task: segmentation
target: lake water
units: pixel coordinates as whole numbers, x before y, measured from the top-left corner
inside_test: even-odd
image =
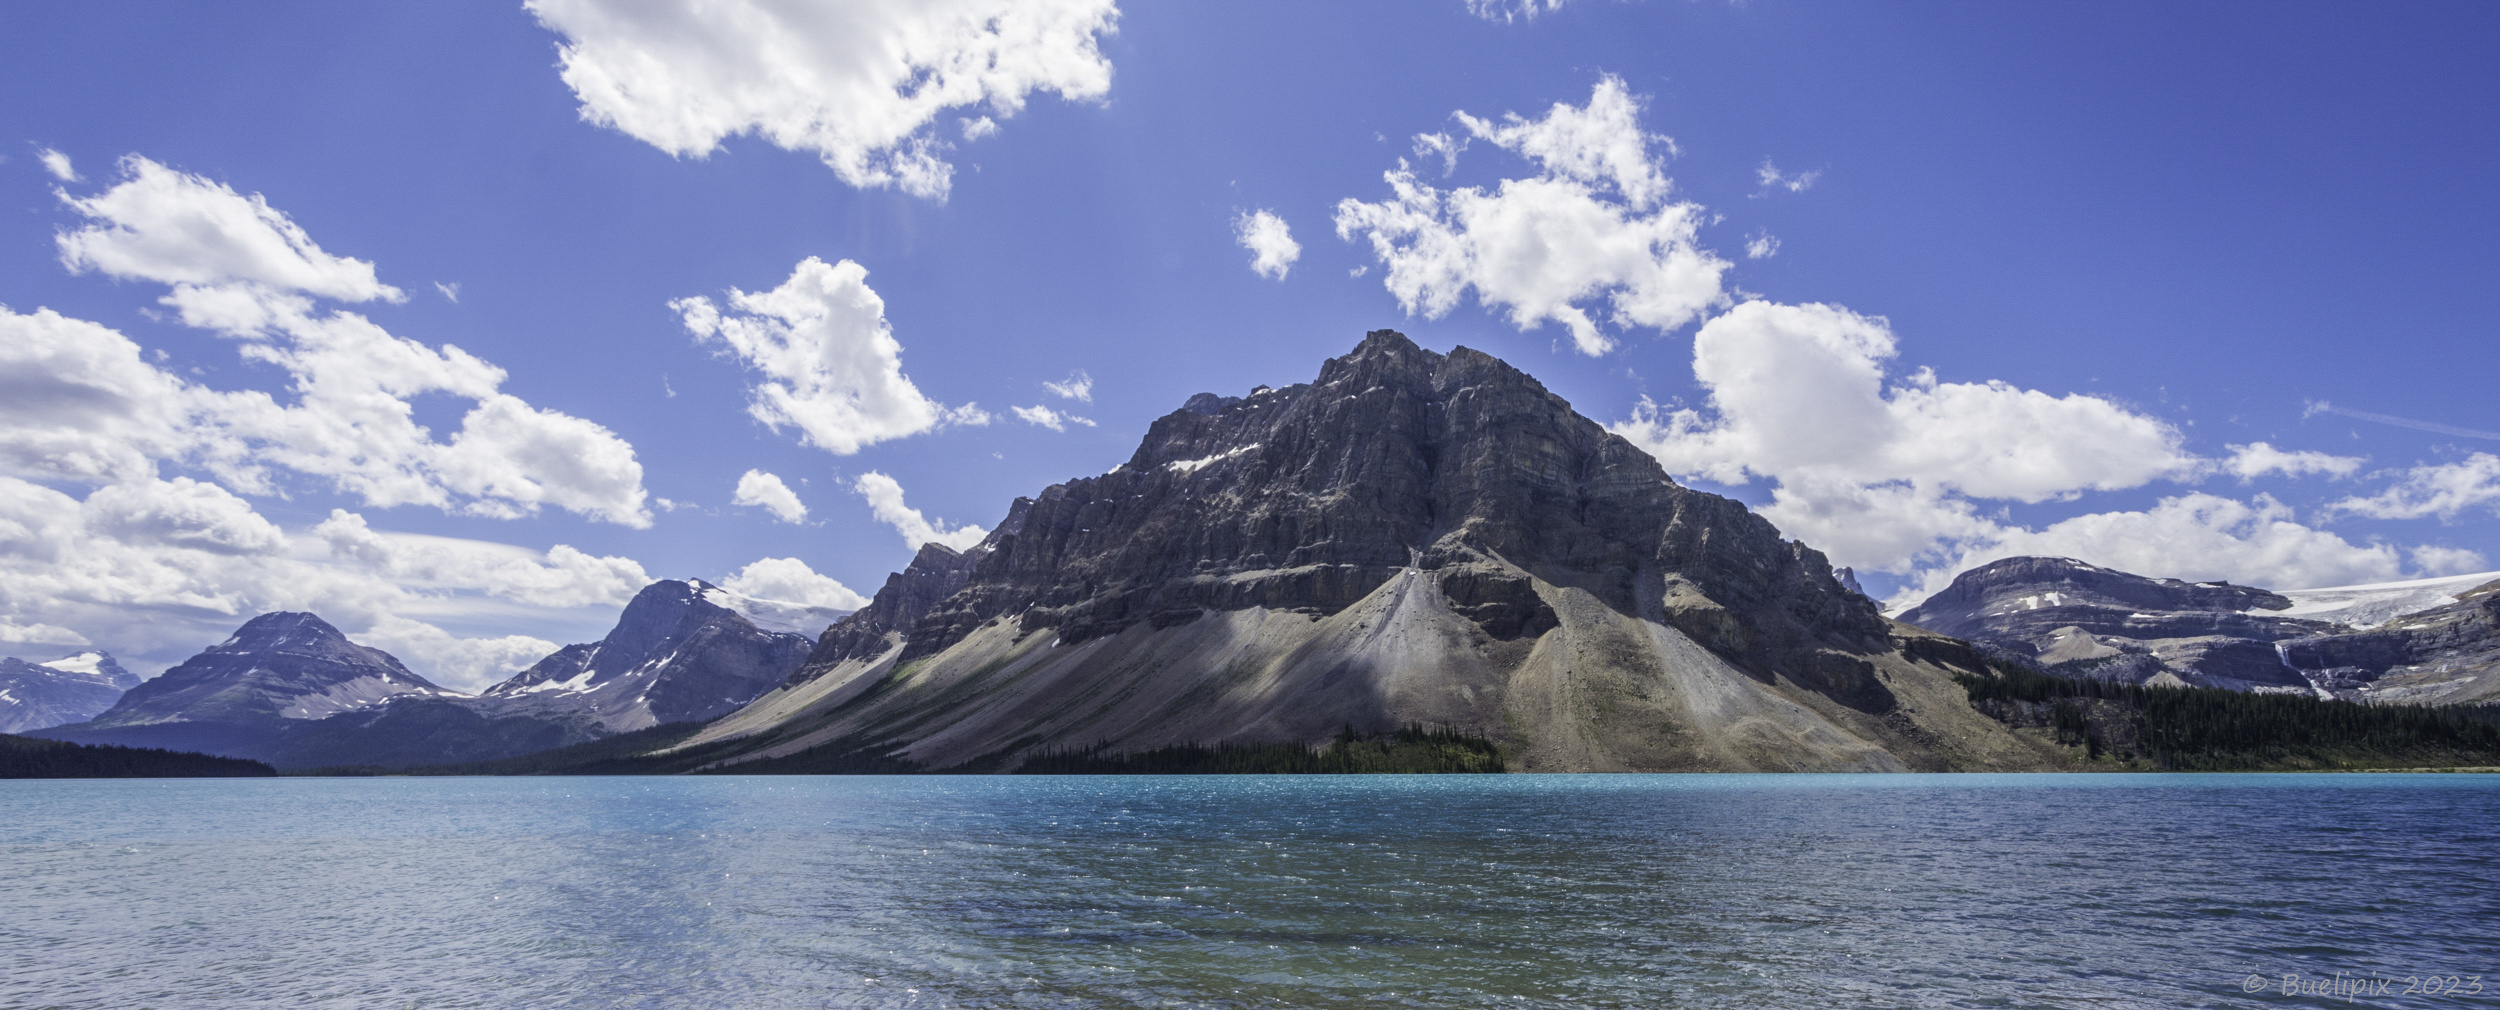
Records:
[[[1523,776],[303,779],[1,782],[0,1007],[654,1007],[717,1008],[1224,1006],[2230,1007],[2500,1006],[2500,775],[2391,775]],[[2387,995],[2283,996],[2282,977],[2333,981],[2396,978]],[[2403,995],[2404,978],[2482,975],[2480,994]]]

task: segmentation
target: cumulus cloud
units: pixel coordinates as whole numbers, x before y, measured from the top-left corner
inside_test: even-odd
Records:
[[[1065,431],[1069,423],[1092,427],[1097,423],[1090,419],[1058,411],[1046,405],[1036,405],[1029,407],[1011,406],[1011,412],[1021,420],[1056,431]]]
[[[1080,370],[1071,373],[1065,382],[1045,382],[1041,383],[1047,391],[1062,398],[1091,403],[1093,381],[1087,372]]]
[[[1695,335],[1694,375],[1709,391],[1707,410],[1665,410],[1647,401],[1614,430],[1650,450],[1675,471],[1696,473],[1720,483],[1741,484],[1754,477],[1817,479],[1859,485],[1898,481],[1938,491],[2037,502],[2085,491],[2136,487],[2158,477],[2192,474],[2200,462],[2181,448],[2181,434],[2170,425],[2098,398],[2072,394],[2060,397],[1999,382],[1946,384],[1924,368],[1889,382],[1884,363],[1898,353],[1887,322],[1831,305],[1787,305],[1758,301],[1745,303],[1707,322]]]
[[[404,292],[378,281],[372,262],[325,253],[302,228],[257,194],[245,198],[223,184],[168,168],[143,157],[129,156],[121,162],[125,181],[91,198],[62,196],[63,201],[91,221],[86,227],[63,231],[57,238],[62,262],[74,272],[96,271],[118,278],[156,281],[182,288],[242,284],[351,302],[404,300]]]
[[[2246,482],[2265,475],[2279,473],[2291,476],[2318,474],[2338,478],[2350,476],[2367,461],[2362,457],[2339,456],[2311,450],[2292,451],[2280,450],[2263,441],[2244,445],[2228,445],[2230,456],[2220,462],[2220,468]]]
[[[1467,134],[1527,159],[1538,168],[1532,177],[1505,179],[1491,192],[1474,186],[1443,191],[1423,181],[1404,159],[1384,176],[1394,195],[1382,201],[1341,200],[1333,219],[1340,239],[1366,238],[1385,270],[1384,285],[1408,312],[1436,318],[1451,310],[1469,290],[1486,309],[1501,308],[1522,331],[1559,322],[1582,353],[1601,356],[1616,345],[1592,310],[1614,326],[1673,329],[1724,303],[1720,277],[1732,264],[1696,244],[1705,212],[1697,203],[1669,201],[1671,186],[1661,159],[1674,151],[1672,139],[1639,128],[1640,102],[1617,76],[1606,75],[1583,107],[1558,103],[1538,119],[1509,115],[1497,123],[1460,112],[1453,114]],[[1445,140],[1434,146],[1453,162],[1460,142]]]
[[[10,397],[0,411],[28,416],[0,436],[0,466],[22,475],[102,482],[153,474],[157,460],[196,464],[247,495],[280,493],[277,469],[313,476],[376,507],[418,504],[483,516],[518,517],[550,505],[633,527],[649,525],[640,465],[630,444],[593,421],[537,408],[500,390],[505,371],[454,346],[435,348],[391,334],[360,314],[316,311],[313,297],[360,301],[405,297],[376,279],[372,263],[329,254],[266,200],[135,157],[123,160],[125,179],[98,196],[63,199],[88,222],[57,236],[63,262],[71,268],[172,286],[162,300],[185,323],[235,337],[242,357],[286,371],[292,403],[258,390],[214,391],[179,378],[144,361],[136,345],[114,330],[42,310],[23,316],[0,307],[0,366],[23,397]],[[474,403],[447,442],[414,420],[414,398],[439,393]]]
[[[468,590],[516,603],[558,608],[622,605],[652,580],[639,563],[621,556],[594,556],[562,543],[542,552],[494,542],[372,530],[363,515],[334,509],[330,517],[310,530],[307,542],[320,545],[331,560],[351,561],[364,571],[389,578],[394,585],[421,590]]]
[[[1237,213],[1233,223],[1236,243],[1252,253],[1251,267],[1256,275],[1282,281],[1300,255],[1301,247],[1291,236],[1286,222],[1272,211],[1262,209],[1254,211]]]
[[[527,635],[516,634],[488,637],[462,638],[431,624],[393,615],[384,615],[350,635],[357,643],[388,652],[416,672],[443,687],[474,693],[525,669],[558,649],[557,643]]]
[[[2395,580],[2405,576],[2396,548],[2383,544],[2355,545],[2332,533],[2297,523],[2290,508],[2264,494],[2246,502],[2201,493],[2165,498],[2150,510],[2105,512],[2074,517],[2036,530],[2004,528],[1947,563],[1926,570],[1893,600],[1907,606],[1945,587],[1955,574],[1999,558],[2030,555],[2072,557],[2121,570],[2193,581],[2227,580],[2278,589],[2311,588]],[[2481,560],[2470,552],[2424,553],[2416,548],[2415,559],[2433,561],[2429,575],[2471,570]]]
[[[966,550],[980,543],[989,532],[981,526],[966,525],[949,530],[942,521],[933,522],[905,504],[903,488],[893,478],[880,472],[871,471],[854,480],[854,490],[870,503],[875,518],[894,527],[909,547],[916,551],[924,544],[936,542],[958,550]]]
[[[455,689],[473,690],[553,648],[534,636],[510,633],[524,627],[597,627],[613,614],[584,614],[583,608],[619,606],[649,580],[631,559],[593,556],[562,544],[541,553],[508,544],[374,531],[359,514],[340,511],[313,528],[289,533],[253,511],[248,502],[204,481],[142,479],[107,485],[79,497],[16,478],[0,477],[0,637],[39,644],[103,647],[132,662],[135,669],[161,668],[223,638],[245,619],[272,610],[316,611],[360,641],[393,651],[419,673]]]
[[[2377,496],[2349,497],[2330,504],[2329,511],[2382,519],[2411,519],[2435,516],[2448,521],[2466,511],[2486,506],[2500,514],[2500,456],[2478,452],[2459,462],[2408,468],[2395,483]]]
[[[867,606],[869,599],[832,578],[817,573],[803,561],[793,558],[765,558],[754,562],[721,582],[722,588],[753,598],[794,603],[816,607],[855,610]]]
[[[751,468],[741,476],[737,483],[733,497],[733,504],[743,506],[757,506],[765,508],[783,522],[793,524],[803,523],[808,511],[794,492],[776,475]]]
[[[1747,258],[1757,260],[1769,258],[1777,254],[1781,242],[1766,231],[1758,231],[1747,238],[1744,249]]]
[[[171,481],[154,480],[105,486],[90,495],[83,506],[88,529],[130,543],[154,543],[227,555],[271,554],[284,548],[286,539],[278,527],[260,516],[247,502],[216,485],[177,476]]]
[[[2206,459],[2187,451],[2176,427],[2102,398],[2027,390],[2003,382],[1947,383],[1926,369],[1894,374],[1897,340],[1886,321],[1829,305],[1787,305],[1758,301],[1741,304],[1703,325],[1695,335],[1694,376],[1709,393],[1701,408],[1668,408],[1644,398],[1628,418],[1609,427],[1659,458],[1670,471],[1729,485],[1769,480],[1773,499],[1759,510],[1785,532],[1828,552],[1838,564],[1910,576],[1897,603],[1914,603],[1964,569],[1998,558],[2026,554],[2060,555],[2157,576],[2240,581],[2290,588],[2399,577],[2402,560],[2393,546],[2356,544],[2295,521],[2292,510],[2266,495],[2245,502],[2198,492],[2164,499],[2150,510],[2101,512],[2031,529],[2006,522],[2002,507],[1983,509],[1984,501],[2036,503],[2210,474],[2348,474],[2361,461],[2322,453],[2283,451],[2262,443],[2235,447],[2227,460]]]
[[[901,347],[883,314],[884,302],[865,282],[866,268],[848,259],[832,265],[810,256],[777,288],[762,292],[730,291],[726,312],[706,296],[687,297],[668,303],[698,340],[718,340],[764,380],[751,389],[750,415],[772,428],[795,427],[807,443],[843,456],[868,445],[919,433],[946,424],[987,424],[991,417],[972,403],[950,409],[923,395],[900,368]]]
[[[1108,93],[1113,68],[1098,50],[1098,38],[1114,31],[1118,13],[1111,0],[859,0],[832,4],[779,0],[532,0],[526,5],[542,24],[566,38],[558,53],[562,79],[577,94],[584,120],[623,132],[676,156],[704,157],[730,136],[751,133],[787,150],[813,152],[849,184],[864,188],[891,186],[927,198],[944,199],[953,173],[931,124],[949,109],[983,106],[987,114],[963,122],[966,141],[995,132],[995,120],[1014,116],[1033,92],[1053,92],[1072,100],[1093,100]]]
[[[75,170],[71,158],[66,154],[55,149],[43,148],[38,151],[38,158],[48,173],[60,182],[76,182],[82,179]]]

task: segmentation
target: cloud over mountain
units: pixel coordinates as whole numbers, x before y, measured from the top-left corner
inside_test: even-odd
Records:
[[[1407,312],[1438,319],[1470,292],[1488,309],[1500,309],[1521,331],[1559,322],[1580,352],[1596,357],[1614,349],[1618,340],[1599,325],[1669,329],[1684,325],[1725,300],[1719,283],[1732,264],[1697,243],[1706,212],[1695,202],[1672,202],[1663,162],[1674,141],[1640,128],[1641,103],[1618,76],[1601,77],[1585,106],[1558,103],[1536,120],[1510,114],[1498,122],[1456,112],[1464,136],[1433,134],[1417,138],[1417,153],[1441,157],[1449,167],[1473,140],[1482,140],[1531,161],[1538,171],[1530,177],[1505,179],[1491,191],[1476,187],[1437,189],[1404,159],[1384,176],[1394,195],[1383,201],[1341,200],[1334,215],[1340,239],[1364,238],[1386,270],[1383,283]]]
[[[726,310],[706,296],[686,297],[668,303],[698,340],[718,340],[764,380],[752,387],[748,414],[772,428],[795,427],[805,442],[838,455],[854,454],[865,446],[926,431],[944,424],[988,424],[991,416],[972,404],[949,408],[925,396],[901,370],[901,346],[884,316],[884,300],[866,283],[867,269],[847,259],[831,265],[810,256],[779,287],[763,292],[730,291]]]
[[[673,155],[703,157],[733,135],[752,133],[784,149],[814,153],[851,185],[864,188],[892,186],[914,195],[943,200],[954,172],[931,125],[948,110],[981,106],[987,113],[962,122],[968,142],[997,131],[995,119],[1014,116],[1034,92],[1053,92],[1073,101],[1101,98],[1110,88],[1112,69],[1097,40],[1115,30],[1118,13],[1111,0],[860,0],[831,4],[775,0],[531,0],[526,6],[546,27],[566,37],[558,53],[562,78],[580,99],[583,119],[623,132]]]

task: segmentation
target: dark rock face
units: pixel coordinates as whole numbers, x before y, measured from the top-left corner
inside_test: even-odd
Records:
[[[1760,673],[1828,644],[1885,649],[1886,624],[1872,602],[1843,590],[1820,552],[1788,541],[1737,502],[1677,486],[1650,456],[1577,413],[1529,376],[1488,355],[1462,347],[1442,356],[1387,330],[1372,332],[1350,355],[1327,362],[1316,381],[1234,398],[1203,394],[1153,424],[1131,460],[1107,475],[1065,482],[1018,501],[987,541],[963,555],[930,546],[864,610],[829,629],[799,677],[877,653],[893,634],[907,640],[904,660],[939,652],[990,620],[1011,615],[1026,632],[1048,628],[1069,645],[1145,623],[1168,628],[1208,612],[1260,607],[1326,616],[1347,608],[1407,568],[1451,573],[1443,585],[1455,604],[1497,638],[1529,637],[1553,626],[1553,615],[1523,580],[1469,569],[1497,559],[1552,585],[1584,589],[1626,615],[1643,610],[1643,584],[1664,581],[1668,619],[1715,650]],[[1869,680],[1850,689],[1876,700],[1883,689]]]
[[[2373,697],[2387,701],[2431,703],[2476,703],[2500,700],[2500,580],[2462,593],[2458,602],[2405,615],[2371,630],[2298,639],[2281,643],[2281,659],[2323,687],[2340,695]]]
[[[85,721],[111,708],[125,691],[141,682],[103,652],[84,652],[47,663],[35,663],[12,657],[0,659],[0,733],[13,733]]]
[[[1036,748],[1326,739],[1347,724],[1368,732],[1423,721],[1516,742],[1522,767],[1560,770],[2019,767],[2041,758],[1962,705],[1946,668],[1980,661],[1968,648],[1885,620],[1874,602],[1846,587],[1819,552],[1789,540],[1738,502],[1676,485],[1652,457],[1586,418],[1521,371],[1473,349],[1433,354],[1393,331],[1375,331],[1311,382],[1232,396],[1201,394],[1153,423],[1126,464],[1018,499],[984,542],[963,552],[928,546],[863,609],[830,627],[786,685],[706,729],[691,745],[746,739],[760,757],[831,745],[934,767],[1007,767]]]
[[[127,692],[114,707],[92,721],[97,728],[176,722],[225,723],[321,718],[401,694],[448,696],[452,694],[412,673],[386,652],[351,643],[335,628],[311,613],[276,612],[253,618],[228,639]]]
[[[480,700],[543,715],[571,714],[589,718],[609,732],[635,730],[662,723],[707,720],[728,713],[778,684],[806,657],[811,643],[803,636],[764,630],[726,604],[728,596],[701,580],[663,580],[646,587],[627,605],[614,629],[599,643],[569,645],[487,691]]]
[[[1949,587],[1899,617],[1903,622],[2000,648],[2062,675],[2140,683],[2168,674],[2187,684],[2245,689],[2310,690],[2309,682],[2279,659],[2272,643],[2342,630],[2333,624],[2267,615],[2292,605],[2286,597],[2254,587],[2148,578],[2063,558],[2019,557],[1997,561],[1961,574]]]
[[[279,612],[252,618],[227,640],[124,693],[115,705],[88,722],[55,727],[33,734],[52,739],[174,749],[264,760],[281,753],[287,734],[340,715],[385,706],[397,699],[456,699],[460,697],[415,675],[384,651],[356,645],[314,614]]]

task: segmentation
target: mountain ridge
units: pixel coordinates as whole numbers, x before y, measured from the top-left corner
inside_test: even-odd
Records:
[[[1984,662],[1962,644],[1886,620],[1873,602],[1841,585],[1825,558],[1734,501],[1676,485],[1651,456],[1578,413],[1522,371],[1464,346],[1443,356],[1385,329],[1324,364],[1315,381],[1230,397],[1202,393],[1152,424],[1127,463],[1017,499],[983,543],[963,552],[929,545],[862,610],[831,627],[784,686],[703,730],[683,746],[750,738],[755,759],[832,746],[926,767],[1011,765],[1036,749],[1326,740],[1344,728],[1373,733],[1429,724],[1506,740],[1530,769],[2036,767],[2053,760],[1960,705],[1948,671]]]

